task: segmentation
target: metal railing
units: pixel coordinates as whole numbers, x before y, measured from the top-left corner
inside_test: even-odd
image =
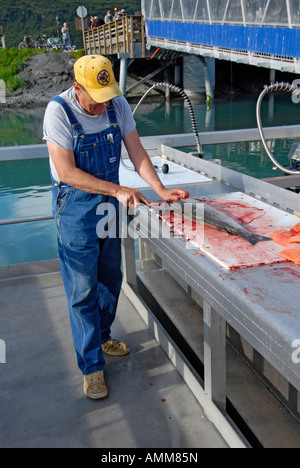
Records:
[[[118,20],[93,29],[85,30],[83,34],[85,52],[89,55],[96,54],[107,56],[121,54],[129,54],[133,58],[145,58],[146,53],[145,30],[143,16],[127,16]]]
[[[144,16],[148,20],[190,22],[209,24],[231,24],[246,26],[299,28],[300,20],[299,0],[236,0],[231,2],[230,0],[207,0],[203,1],[195,0],[142,0],[142,8]]]
[[[12,218],[0,219],[0,227],[3,226],[22,224],[33,222],[47,221],[52,220],[54,219],[52,215],[42,215],[40,216],[36,216],[20,218]]]
[[[149,47],[163,48],[179,52],[203,56],[277,70],[292,73],[300,73],[300,54],[297,45],[300,20],[299,0],[201,0],[142,0],[142,10],[146,25],[147,37],[147,43]]]

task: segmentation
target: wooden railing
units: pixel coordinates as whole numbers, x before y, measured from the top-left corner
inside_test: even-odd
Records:
[[[106,56],[118,54],[130,54],[131,58],[145,58],[145,29],[143,16],[126,16],[126,17],[94,29],[85,30],[83,34],[85,52],[89,55],[93,54],[97,54]]]

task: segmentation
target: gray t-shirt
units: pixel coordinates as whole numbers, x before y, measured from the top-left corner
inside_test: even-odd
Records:
[[[43,137],[44,141],[48,141],[68,150],[74,150],[76,142],[75,134],[68,118],[62,106],[58,103],[54,102],[50,102],[47,107],[44,118],[43,131]],[[102,132],[111,126],[107,112],[102,115],[96,116],[89,116],[81,107],[76,99],[74,87],[72,87],[60,95],[67,103],[82,126],[85,133],[88,134]],[[122,96],[114,99],[113,101],[117,117],[123,139],[135,129],[136,125],[129,104],[125,98]],[[49,154],[51,171],[53,178],[58,181],[60,180],[50,155]]]

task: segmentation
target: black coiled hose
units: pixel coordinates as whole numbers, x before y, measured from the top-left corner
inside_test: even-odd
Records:
[[[185,92],[180,88],[176,86],[166,82],[159,82],[161,83],[156,83],[147,91],[138,104],[133,112],[134,115],[137,110],[148,94],[153,90],[157,88],[169,88],[173,92],[178,94],[186,100],[189,110],[191,118],[193,133],[194,133],[197,145],[197,152],[199,157],[203,158],[203,151],[199,136],[198,128],[194,111],[192,104],[189,98]]]
[[[168,88],[172,91],[177,93],[186,100],[189,109],[192,125],[193,130],[195,137],[197,145],[197,153],[200,158],[203,158],[204,153],[203,152],[202,147],[199,136],[198,128],[194,111],[192,104],[189,98],[185,92],[180,88],[176,86],[166,82],[159,82],[161,83],[156,83],[146,92],[137,105],[133,112],[133,116],[148,94],[153,90],[157,88]],[[130,167],[125,164],[121,157],[121,162],[124,167],[129,170],[134,171],[136,170]]]

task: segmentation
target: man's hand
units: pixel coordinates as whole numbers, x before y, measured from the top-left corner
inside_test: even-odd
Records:
[[[137,190],[121,186],[117,189],[115,196],[118,200],[122,204],[127,207],[133,207],[138,208],[142,202],[144,204],[147,206],[151,206],[150,202]]]
[[[189,198],[189,193],[184,190],[176,188],[177,189],[166,189],[159,178],[149,156],[141,143],[137,130],[135,128],[128,136],[124,138],[124,142],[131,160],[132,161],[137,172],[148,185],[165,201],[173,201],[175,202],[180,200]]]
[[[164,201],[172,201],[176,202],[183,199],[188,199],[190,196],[190,194],[186,191],[182,189],[177,188],[175,189],[168,189],[164,188],[159,194]]]
[[[146,199],[142,193],[137,190],[126,187],[120,186],[114,196],[117,198],[120,203],[127,207],[131,207],[138,208],[142,202],[144,204],[147,206],[151,206],[151,203]],[[172,201],[176,202],[180,200],[189,198],[190,194],[186,191],[178,188],[174,189],[168,189],[164,188],[158,195],[165,201]]]

